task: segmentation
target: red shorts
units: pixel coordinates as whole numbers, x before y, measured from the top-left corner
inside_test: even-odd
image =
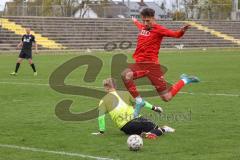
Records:
[[[163,94],[167,91],[168,91],[169,86],[165,79],[164,78],[164,74],[166,71],[165,67],[163,67],[159,64],[151,63],[134,63],[136,64],[131,64],[129,65],[129,69],[131,69],[133,73],[133,79],[137,79],[142,77],[146,77],[150,80],[152,85],[155,87],[159,94]]]

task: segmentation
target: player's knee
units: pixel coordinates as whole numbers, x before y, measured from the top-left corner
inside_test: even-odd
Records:
[[[169,93],[165,93],[167,94],[161,95],[162,100],[166,102],[167,102],[171,101],[172,97],[173,96]]]
[[[18,58],[17,63],[22,63],[23,59],[19,59]]]
[[[131,80],[133,77],[133,72],[131,70],[127,69],[128,70],[123,71],[121,74],[123,80]]]
[[[169,102],[171,99],[172,98],[168,98],[162,97],[162,100],[166,102]]]
[[[133,73],[132,72],[128,72],[126,75],[126,79],[129,80],[133,79]]]

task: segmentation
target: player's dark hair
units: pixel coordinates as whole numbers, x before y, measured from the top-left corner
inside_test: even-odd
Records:
[[[154,17],[155,13],[155,11],[153,9],[149,8],[145,8],[140,12],[141,16],[146,17]]]

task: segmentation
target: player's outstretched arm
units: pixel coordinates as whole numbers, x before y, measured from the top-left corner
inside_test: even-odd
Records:
[[[190,28],[190,25],[185,25],[187,26],[184,26],[178,30],[176,31],[163,27],[161,27],[161,30],[160,28],[159,33],[163,36],[169,37],[178,38],[182,37],[186,31]]]
[[[105,118],[106,108],[105,103],[102,99],[99,103],[99,107],[98,108],[99,112],[98,123],[99,128],[99,132],[93,133],[91,134],[94,135],[100,135],[104,134],[106,126],[105,123]]]
[[[138,29],[142,29],[143,25],[143,24],[139,22],[136,18],[132,16],[132,20],[137,27]]]
[[[99,131],[100,132],[90,133],[93,135],[100,135],[104,134],[105,130],[105,114],[98,117]]]
[[[183,33],[183,34],[192,26],[190,25],[186,25],[180,28],[181,33],[182,31]]]

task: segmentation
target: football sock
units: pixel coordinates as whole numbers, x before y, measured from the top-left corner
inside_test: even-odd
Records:
[[[31,65],[31,66],[34,72],[36,72],[35,66],[33,62]]]
[[[141,109],[144,105],[145,103],[143,99],[139,96],[138,95],[135,99],[136,102],[134,112],[134,118],[138,117]]]
[[[16,73],[17,73],[20,66],[20,63],[16,63],[15,72]]]
[[[172,86],[170,91],[173,97],[174,96],[182,89],[182,88],[185,84],[183,80],[180,80]]]
[[[156,134],[154,135],[161,136],[164,132],[160,129],[153,129],[149,132],[154,134]]]
[[[163,132],[164,134],[165,130],[164,128],[160,128]]]
[[[150,110],[154,110],[154,106],[148,102],[146,100],[145,103],[144,107],[150,109]]]
[[[142,102],[144,100],[139,96],[138,95],[135,99],[136,103],[138,103],[138,104]]]

